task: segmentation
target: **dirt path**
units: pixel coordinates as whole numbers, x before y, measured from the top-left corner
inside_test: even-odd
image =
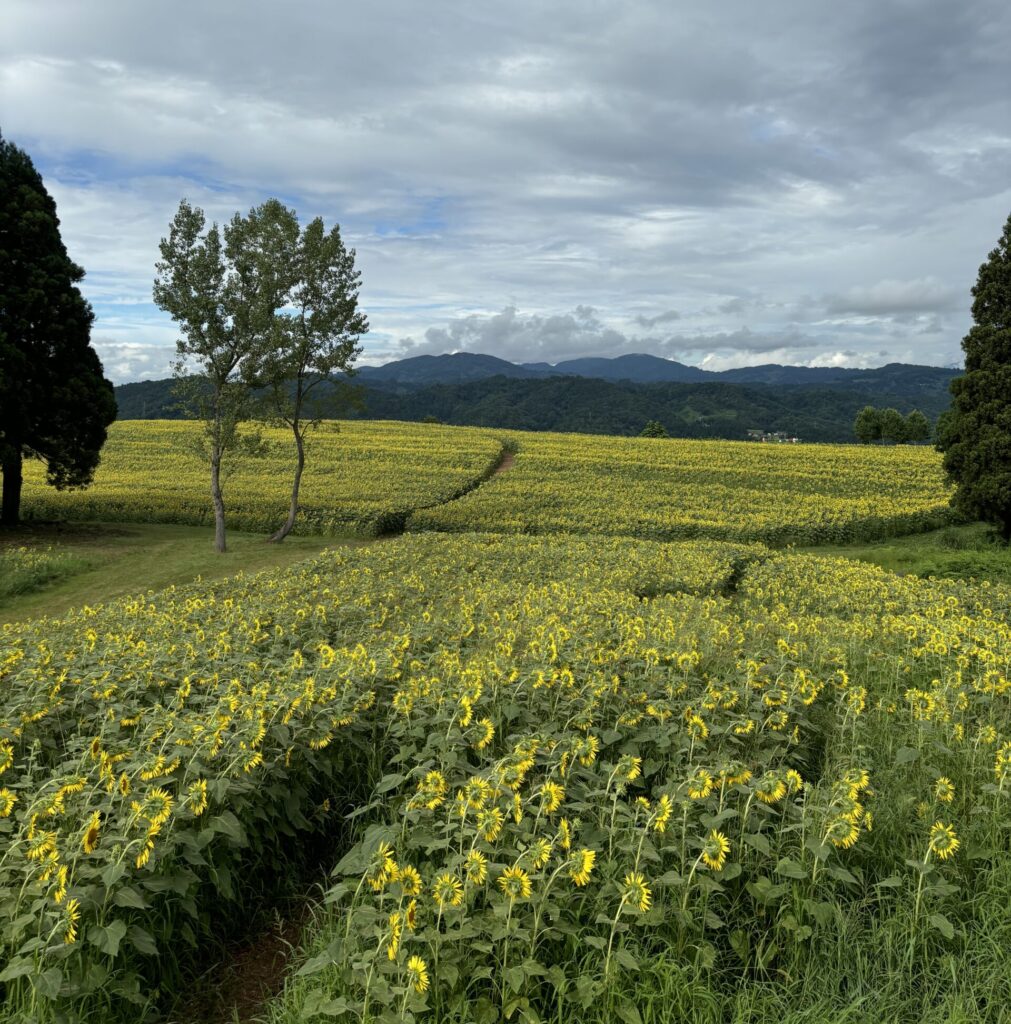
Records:
[[[515,461],[515,454],[507,449],[504,454],[499,463],[492,473],[491,478],[506,471],[512,467]]]

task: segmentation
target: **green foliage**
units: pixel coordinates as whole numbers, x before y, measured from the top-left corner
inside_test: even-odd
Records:
[[[981,268],[973,290],[973,325],[961,344],[965,353],[965,375],[951,382],[952,407],[938,431],[938,448],[944,452],[944,468],[957,487],[952,503],[963,513],[996,524],[1004,540],[1011,543],[1011,215],[998,242]]]
[[[881,439],[881,422],[880,411],[872,406],[866,406],[858,413],[854,423],[854,433],[860,442],[865,444]]]
[[[101,363],[89,339],[94,314],[78,288],[85,271],[70,260],[60,236],[56,208],[29,156],[11,142],[0,138],[0,462],[3,474],[2,521],[11,525],[19,521],[23,459],[38,459],[45,463],[47,482],[58,490],[85,487],[91,482],[109,424],[115,419],[116,407],[111,383],[104,378]]]
[[[345,380],[336,380],[338,374],[348,375],[361,351],[358,339],[369,330],[367,319],[358,308],[359,271],[355,269],[355,250],[345,248],[337,224],[326,234],[322,218],[316,218],[299,233],[297,216],[282,206],[276,214],[280,227],[259,243],[283,271],[283,292],[278,304],[293,311],[275,313],[272,328],[255,347],[243,370],[249,383],[268,392],[267,404],[272,416],[289,427],[293,435],[296,457],[289,513],[286,522],[270,539],[280,542],[293,529],[298,510],[300,484],[305,462],[306,431],[318,426],[323,411],[317,399],[322,385],[328,385],[329,406],[332,410],[337,394],[351,391]]]
[[[866,406],[858,413],[854,422],[853,431],[858,440],[865,444],[879,440],[896,444],[921,442],[929,439],[931,431],[930,423],[926,416],[917,409],[913,409],[905,418],[896,408],[876,408],[872,406]]]
[[[241,433],[238,426],[252,414],[252,395],[244,372],[275,329],[275,314],[288,292],[290,270],[287,261],[275,257],[286,252],[282,243],[285,235],[297,237],[297,221],[276,199],[251,210],[245,218],[237,213],[221,232],[215,222],[205,231],[204,212],[182,199],[167,236],[161,240],[153,290],[154,302],[180,325],[183,336],[177,340],[176,393],[183,407],[203,423],[203,440],[210,466],[211,497],[214,509],[216,550],[223,552],[226,548],[222,469],[226,453],[255,454],[259,448],[255,435]]]
[[[643,428],[639,433],[638,437],[651,438],[666,438],[670,436],[667,430],[661,422],[654,420],[647,422]]]

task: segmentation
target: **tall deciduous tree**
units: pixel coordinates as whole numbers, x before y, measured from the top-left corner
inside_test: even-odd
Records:
[[[274,318],[287,290],[287,268],[276,257],[291,247],[291,220],[287,210],[274,199],[242,216],[237,213],[221,232],[215,222],[206,230],[204,212],[183,200],[170,226],[169,236],[161,240],[153,292],[154,301],[180,325],[183,335],[177,342],[178,395],[203,423],[203,448],[210,467],[210,489],[215,521],[215,547],[220,553],[226,550],[223,466],[226,455],[248,444],[238,428],[251,412],[251,394],[243,372],[248,360],[274,328]]]
[[[321,218],[313,219],[299,235],[294,213],[285,211],[294,224],[294,242],[277,255],[279,265],[289,277],[285,309],[276,316],[274,328],[252,360],[250,378],[255,385],[267,388],[270,411],[291,429],[296,452],[292,489],[287,519],[270,539],[276,543],[284,539],[294,527],[298,510],[299,490],[306,459],[305,446],[307,432],[320,423],[319,405],[314,401],[321,392],[326,392],[332,409],[338,389],[347,385],[337,374],[350,374],[361,348],[357,341],[368,331],[368,320],[358,307],[360,272],[355,269],[355,250],[345,247],[337,224],[328,233]],[[290,223],[285,242],[292,239]]]
[[[958,485],[952,503],[962,512],[995,524],[1004,540],[1011,543],[1011,215],[996,246],[980,268],[973,294],[972,315],[974,324],[961,343],[965,354],[965,374],[951,381],[952,405],[938,427],[938,448],[944,452],[944,466],[950,480]]]
[[[59,489],[85,487],[92,481],[109,425],[117,415],[113,389],[89,340],[94,314],[77,286],[85,272],[69,258],[60,236],[56,206],[27,153],[0,137],[0,461],[3,476],[1,521],[7,526],[19,523],[24,458],[38,458],[46,464],[47,482]]]

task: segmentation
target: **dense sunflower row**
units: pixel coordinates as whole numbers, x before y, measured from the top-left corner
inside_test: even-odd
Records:
[[[376,534],[398,529],[412,509],[446,501],[476,484],[495,466],[503,445],[486,431],[401,423],[324,422],[307,440],[307,467],[302,481],[297,532],[334,536]],[[43,466],[30,462],[26,467],[23,512],[29,518],[202,524],[212,521],[207,463],[197,449],[198,425],[182,421],[127,421],[113,424],[93,486],[86,490],[59,493],[45,486]],[[226,471],[224,490],[228,523],[236,529],[266,532],[279,526],[287,514],[294,461],[291,433],[285,429],[267,428],[263,430],[264,449],[260,457],[235,458]]]
[[[776,446],[739,442],[645,439],[552,434],[515,435],[520,450],[513,468],[456,503],[415,513],[410,524],[415,529],[618,534],[665,540],[705,537],[770,542],[824,543],[916,531],[939,525],[949,518],[948,491],[943,482],[939,456],[932,449],[816,445]]]
[[[275,864],[293,835],[319,828],[350,802],[363,829],[329,898],[340,916],[290,994],[301,1014],[353,1012],[395,1019],[431,1006],[542,1014],[554,1001],[606,999],[617,974],[635,969],[655,944],[718,963],[732,951],[758,970],[767,968],[769,931],[790,948],[814,945],[870,887],[943,935],[959,926],[952,885],[969,885],[1006,849],[1011,757],[1009,594],[1004,590],[899,579],[869,566],[773,553],[756,545],[472,535],[459,537],[411,536],[370,548],[329,553],[293,569],[84,610],[61,621],[4,627],[0,652],[0,951],[8,1009],[39,1020],[102,999],[148,1000],[180,940],[194,940],[213,901],[242,898],[248,864]]]

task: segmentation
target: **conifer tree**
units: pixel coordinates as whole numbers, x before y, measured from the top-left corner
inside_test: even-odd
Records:
[[[85,271],[70,259],[60,236],[56,207],[30,157],[20,148],[0,137],[0,462],[3,481],[0,520],[5,526],[19,523],[24,460],[31,457],[45,463],[47,482],[58,489],[82,488],[91,482],[110,423],[116,418],[116,406],[112,384],[104,377],[101,362],[90,341],[93,312],[78,287]]]
[[[944,452],[944,467],[950,480],[958,486],[952,504],[963,513],[995,524],[1003,540],[1011,543],[1011,215],[996,246],[980,268],[973,294],[972,315],[974,324],[961,343],[965,354],[965,374],[951,381],[952,405],[938,429],[938,448]]]

